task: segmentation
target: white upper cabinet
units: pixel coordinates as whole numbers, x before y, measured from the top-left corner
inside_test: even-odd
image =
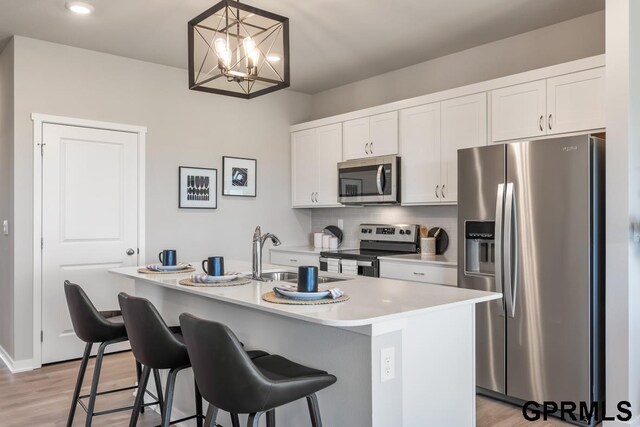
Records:
[[[452,203],[457,202],[457,150],[462,149],[487,145],[487,97],[486,92],[449,100],[441,102],[441,184],[440,191],[441,203]]]
[[[345,121],[343,131],[343,159],[348,160],[387,155],[394,155],[398,153],[398,112],[391,112],[358,119]]]
[[[492,132],[492,142],[541,136],[546,134],[546,80],[541,80],[528,83],[498,89],[491,92]]]
[[[562,133],[601,128],[605,128],[604,97],[605,82],[604,75],[604,67],[581,72],[569,74],[553,78],[547,80],[547,124],[548,134]]]
[[[317,155],[318,169],[318,183],[316,199],[318,205],[325,207],[334,206],[342,206],[337,202],[338,196],[338,181],[337,164],[342,161],[342,124],[335,124],[326,126],[317,129],[317,145],[318,151]]]
[[[337,201],[337,163],[341,161],[342,155],[342,124],[335,124],[292,133],[291,141],[292,147],[292,207],[331,207],[342,206]]]
[[[439,190],[441,183],[441,170],[440,152],[441,148],[440,129],[440,103],[434,103],[400,111],[399,121],[400,137],[401,175],[401,200],[403,205],[438,203],[440,199]]]

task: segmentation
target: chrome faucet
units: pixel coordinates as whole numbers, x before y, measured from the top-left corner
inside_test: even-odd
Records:
[[[265,281],[262,277],[262,251],[264,244],[267,239],[271,239],[274,246],[279,246],[281,243],[279,239],[274,235],[268,232],[262,236],[260,226],[257,226],[254,232],[253,239],[253,254],[252,267],[253,265],[252,279],[254,280]]]

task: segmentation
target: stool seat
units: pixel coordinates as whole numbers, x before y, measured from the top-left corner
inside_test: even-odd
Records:
[[[309,376],[318,376],[327,375],[327,372],[302,365],[289,360],[279,355],[270,355],[253,361],[254,363],[261,373],[270,379],[275,380],[294,378]]]

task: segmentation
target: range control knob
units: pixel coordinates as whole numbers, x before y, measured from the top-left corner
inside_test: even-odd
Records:
[[[399,232],[400,236],[401,235],[405,234],[405,231],[401,229]]]
[[[363,228],[362,230],[361,228],[361,233],[365,234],[366,232],[367,234],[367,229]]]
[[[405,234],[407,235],[411,235],[411,230],[406,230]]]

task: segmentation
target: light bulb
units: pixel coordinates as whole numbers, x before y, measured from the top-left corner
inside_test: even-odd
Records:
[[[255,49],[256,47],[255,41],[250,37],[246,37],[243,41],[243,45],[246,57],[250,56]]]
[[[227,45],[227,41],[222,38],[217,38],[214,42],[214,47],[219,60],[219,64],[227,68],[229,67],[230,59],[230,52]]]

